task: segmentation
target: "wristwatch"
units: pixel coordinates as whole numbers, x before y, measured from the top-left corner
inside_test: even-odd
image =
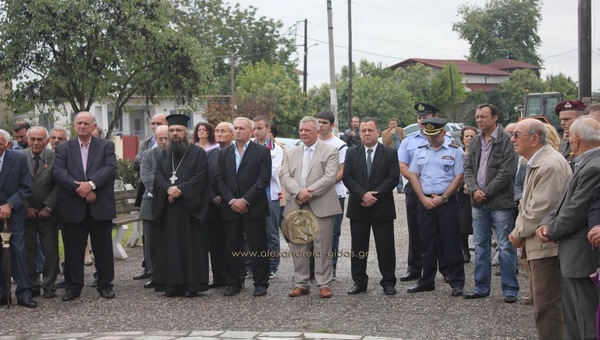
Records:
[[[92,189],[92,190],[96,190],[96,186],[94,182],[93,181],[89,181],[87,182],[91,185]]]
[[[442,198],[444,203],[447,203],[449,199],[449,197],[444,194],[443,193]]]

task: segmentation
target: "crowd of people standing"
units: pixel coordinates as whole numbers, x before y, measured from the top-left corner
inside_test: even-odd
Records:
[[[196,124],[188,137],[189,116],[156,114],[151,120],[153,135],[142,142],[136,160],[140,173],[140,214],[144,230],[144,272],[135,279],[149,279],[144,285],[171,297],[193,297],[212,288],[224,287],[223,296],[233,296],[242,292],[246,278],[253,280],[255,297],[264,296],[279,267],[281,220],[302,210],[310,215],[319,231],[308,243],[287,239],[294,268],[294,285],[288,295],[294,298],[309,294],[314,282],[322,299],[332,297],[343,214],[350,219],[351,251],[351,257],[352,295],[367,291],[369,278],[366,273],[370,235],[373,231],[383,294],[396,295],[395,217],[394,192],[405,193],[409,245],[406,271],[399,281],[417,281],[406,293],[434,291],[438,270],[454,296],[477,300],[491,295],[492,240],[496,241],[503,299],[507,304],[518,301],[517,249],[521,249],[528,277],[535,320],[539,338],[595,338],[598,291],[592,279],[600,265],[596,248],[600,242],[600,105],[587,108],[580,100],[561,101],[556,107],[564,133],[562,140],[551,125],[530,117],[506,128],[500,126],[498,109],[492,104],[479,104],[474,115],[477,128],[466,126],[460,134],[464,149],[445,131],[446,120],[437,116],[439,108],[427,103],[416,103],[414,107],[419,130],[406,136],[394,118],[384,130],[375,117],[354,118],[343,139],[334,136],[335,116],[327,110],[299,121],[300,145],[289,150],[276,139],[276,127],[266,116],[239,117],[230,122]],[[18,123],[13,126],[14,143],[9,133],[0,129],[0,219],[9,221],[17,304],[32,308],[38,307],[34,297],[55,298],[59,268],[58,233],[62,229],[65,260],[63,301],[77,300],[83,288],[83,267],[88,261],[88,235],[93,249],[99,296],[113,299],[114,266],[111,241],[112,219],[116,217],[114,189],[116,159],[114,142],[93,136],[97,123],[89,112],[79,112],[74,119],[76,138],[68,139],[68,131]],[[474,288],[466,293],[464,264],[472,261],[468,235],[474,235]],[[0,306],[11,301],[0,276]],[[403,187],[401,177],[409,181]]]

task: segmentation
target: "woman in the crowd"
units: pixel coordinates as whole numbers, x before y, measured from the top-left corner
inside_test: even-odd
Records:
[[[461,229],[461,237],[463,253],[463,258],[465,263],[470,262],[471,257],[469,249],[469,235],[473,233],[470,196],[465,183],[463,181],[463,185],[460,188],[457,195],[459,200]],[[477,134],[477,129],[471,126],[465,126],[461,132],[461,140],[464,145],[465,157],[468,155],[471,142]]]
[[[206,151],[219,147],[215,140],[215,134],[213,125],[208,122],[201,122],[194,127],[193,138],[195,144],[201,147]]]

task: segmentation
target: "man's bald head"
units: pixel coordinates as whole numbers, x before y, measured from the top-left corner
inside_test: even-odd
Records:
[[[161,113],[158,113],[153,116],[151,120],[151,127],[154,134],[156,130],[157,125],[158,126],[165,125],[167,124],[166,115]]]

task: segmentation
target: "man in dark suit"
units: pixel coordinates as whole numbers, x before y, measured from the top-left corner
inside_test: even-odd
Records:
[[[347,216],[350,220],[351,236],[351,269],[354,285],[347,294],[358,294],[367,290],[368,277],[366,273],[367,263],[367,256],[369,249],[370,231],[372,226],[375,241],[380,272],[382,276],[380,283],[386,296],[396,294],[395,286],[396,282],[395,269],[396,263],[393,225],[396,214],[393,195],[393,191],[399,181],[400,174],[396,150],[377,142],[380,132],[377,121],[373,118],[365,118],[361,121],[359,130],[362,144],[347,151],[343,175],[343,181],[350,193]]]
[[[98,275],[98,291],[102,297],[109,299],[115,296],[112,283],[114,276],[114,263],[112,247],[112,219],[116,217],[116,211],[114,193],[114,183],[117,167],[114,143],[108,140],[93,137],[92,132],[96,127],[95,119],[90,112],[79,112],[74,121],[77,137],[56,147],[56,159],[53,167],[55,180],[58,185],[58,211],[63,224],[63,234],[65,257],[65,293],[62,297],[63,301],[71,301],[79,296],[84,283],[83,270],[84,253],[89,233],[95,257],[95,264]]]
[[[144,284],[144,288],[154,288],[155,284],[152,278],[154,271],[154,267],[156,260],[155,256],[156,234],[152,209],[152,200],[154,193],[153,187],[158,155],[160,151],[166,149],[168,142],[168,128],[165,124],[155,127],[154,134],[157,146],[149,149],[143,152],[142,162],[140,168],[140,180],[144,187],[144,193],[140,208],[140,215],[143,225],[144,253],[145,273],[149,275],[150,279]]]
[[[38,305],[32,297],[31,282],[28,276],[24,243],[24,235],[25,229],[24,225],[25,213],[24,203],[30,192],[30,181],[26,158],[24,154],[10,149],[10,135],[5,131],[0,129],[0,220],[3,224],[7,220],[9,229],[12,233],[10,240],[10,249],[12,260],[12,276],[17,283],[16,295],[18,304],[30,308],[34,308]],[[0,305],[7,305],[11,292],[4,291],[5,287],[4,276],[0,274]],[[0,263],[2,259],[2,252],[0,252]]]
[[[240,275],[240,263],[243,259],[234,253],[241,250],[241,243],[244,232],[251,252],[256,252],[256,256],[252,257],[253,275],[255,289],[253,295],[258,296],[266,295],[268,286],[269,274],[269,256],[264,256],[267,252],[267,241],[265,219],[269,214],[269,210],[266,189],[269,184],[271,176],[271,157],[269,149],[263,145],[250,142],[253,130],[253,121],[244,117],[239,117],[234,120],[234,135],[235,143],[220,152],[216,180],[222,203],[221,215],[225,237],[225,243],[227,270],[227,285],[224,296],[233,296],[240,292],[243,284]]]
[[[213,280],[208,288],[216,288],[226,285],[226,253],[224,247],[224,235],[222,227],[221,214],[222,199],[219,193],[215,179],[218,167],[219,157],[220,150],[226,149],[232,144],[233,136],[233,124],[228,122],[221,122],[215,128],[215,140],[219,144],[219,148],[211,150],[207,152],[208,173],[207,179],[208,183],[207,187],[209,204],[207,211],[206,220],[209,230],[209,247],[212,275]]]
[[[58,229],[58,217],[55,211],[57,203],[57,192],[52,170],[55,158],[55,152],[45,147],[48,143],[48,132],[45,127],[35,126],[28,130],[27,135],[29,148],[24,151],[26,156],[31,180],[31,194],[25,203],[26,214],[25,229],[25,244],[28,264],[29,276],[33,286],[33,295],[39,295],[42,288],[44,289],[44,298],[51,298],[55,297],[57,275],[59,270]],[[44,257],[42,283],[37,270],[36,262],[38,249],[37,244],[38,237],[41,244]]]
[[[569,142],[574,158],[575,170],[559,204],[541,223],[536,232],[537,237],[543,242],[558,242],[558,251],[560,268],[563,279],[562,295],[564,324],[564,339],[596,339],[596,322],[595,315],[598,302],[598,291],[589,276],[594,273],[600,265],[597,249],[591,247],[587,239],[588,229],[588,214],[594,195],[594,188],[600,185],[600,136],[600,123],[591,117],[583,116],[576,119],[570,127]]]

